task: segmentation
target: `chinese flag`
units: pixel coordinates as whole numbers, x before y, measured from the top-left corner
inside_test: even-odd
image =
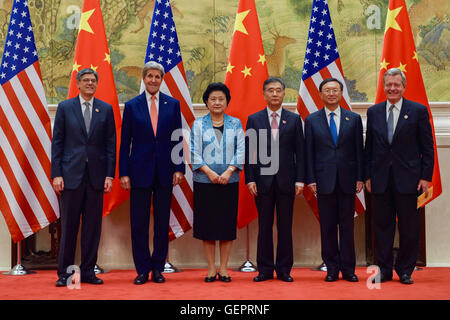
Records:
[[[422,206],[439,196],[442,192],[441,180],[438,160],[434,127],[433,120],[424,85],[410,24],[406,5],[404,0],[390,0],[386,21],[384,40],[378,81],[377,92],[375,103],[386,100],[383,88],[383,74],[390,68],[398,68],[403,71],[407,79],[406,89],[404,95],[405,98],[422,104],[427,106],[433,133],[435,160],[433,176],[429,195],[426,199],[424,194],[420,195],[418,199],[418,207]]]
[[[240,0],[238,7],[229,57],[228,62],[225,83],[231,91],[231,100],[227,110],[228,114],[240,119],[244,128],[246,127],[247,119],[249,115],[258,111],[266,107],[266,102],[263,96],[263,83],[268,77],[268,73],[257,13],[254,0]],[[238,222],[237,227],[241,228],[247,225],[257,217],[256,207],[253,198],[248,191],[245,181],[243,172],[241,172],[240,180]]]
[[[94,97],[110,104],[113,108],[115,121],[117,142],[117,158],[120,145],[121,117],[117,94],[112,70],[110,57],[99,0],[85,0],[83,6],[82,13],[80,19],[80,24],[69,89],[68,98],[73,98],[79,94],[76,78],[77,72],[84,68],[90,68],[96,71],[99,77],[98,88]],[[121,188],[118,177],[118,157],[116,163],[116,172],[113,187],[110,193],[104,195],[103,216],[108,214],[129,197],[129,193]]]

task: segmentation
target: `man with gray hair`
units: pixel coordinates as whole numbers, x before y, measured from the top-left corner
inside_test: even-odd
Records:
[[[429,184],[432,179],[434,160],[434,146],[431,126],[427,107],[415,102],[408,100],[403,97],[406,85],[406,77],[400,69],[392,68],[385,73],[383,79],[384,90],[387,100],[370,107],[367,112],[367,126],[365,148],[365,167],[366,189],[373,194],[376,258],[381,272],[381,282],[392,280],[394,263],[393,258],[393,247],[396,222],[398,218],[399,242],[399,250],[395,264],[395,270],[403,284],[413,284],[411,275],[414,270],[419,250],[420,218],[417,208],[417,196],[424,191],[427,196]]]
[[[170,209],[173,186],[179,184],[184,177],[185,169],[184,163],[179,161],[183,156],[183,147],[175,160],[171,156],[173,148],[182,142],[182,134],[177,141],[172,141],[172,132],[182,129],[180,106],[179,101],[159,91],[164,75],[164,67],[158,63],[152,61],[145,64],[142,75],[145,88],[144,92],[138,96],[125,103],[122,122],[119,164],[120,187],[130,191],[130,216],[133,257],[137,273],[134,283],[138,285],[146,283],[150,272],[152,272],[152,282],[161,283],[166,281],[162,274],[168,250]],[[154,225],[153,254],[149,248],[149,230],[151,199],[153,198]]]
[[[279,280],[292,283],[293,279],[290,275],[293,263],[292,225],[294,200],[303,190],[305,179],[304,138],[300,116],[282,108],[283,101],[285,94],[285,84],[281,78],[269,77],[263,84],[263,94],[267,104],[262,110],[249,116],[247,121],[246,132],[256,132],[256,140],[252,141],[248,135],[246,139],[245,182],[250,193],[254,198],[258,213],[257,261],[259,274],[252,280],[259,282],[273,279],[275,271]],[[276,257],[274,257],[273,228],[275,211],[277,223],[277,240]],[[270,159],[269,163],[264,160],[265,156]],[[274,166],[276,170],[266,170]],[[272,162],[276,162],[275,166]]]
[[[94,271],[101,231],[103,200],[103,193],[111,192],[116,162],[116,135],[114,117],[112,106],[94,97],[98,82],[98,75],[93,69],[83,69],[77,73],[77,83],[80,93],[77,97],[61,102],[58,106],[54,122],[51,156],[51,175],[56,193],[60,195],[60,201],[62,232],[58,265],[58,274],[59,278],[55,285],[59,287],[65,286],[70,275],[67,271],[67,267],[74,265],[77,237],[81,216],[82,227],[81,236],[81,282],[96,284],[103,284],[102,280],[96,277]]]

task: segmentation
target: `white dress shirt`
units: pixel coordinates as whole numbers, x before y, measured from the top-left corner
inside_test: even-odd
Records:
[[[272,115],[274,112],[277,113],[278,117],[277,115],[276,120],[279,128],[279,126],[281,117],[282,107],[275,111],[273,111],[268,107],[266,108],[268,113],[269,123],[270,124],[272,123],[272,119],[273,119]]]
[[[395,133],[396,126],[399,118],[399,117],[401,110],[403,99],[402,97],[398,102],[394,104],[393,113],[394,120],[394,124],[393,129]],[[386,107],[386,122],[388,121],[389,113],[390,106],[393,104],[388,101],[387,100]]]
[[[146,90],[145,91],[146,99],[148,107],[149,115],[151,115],[151,109],[150,111],[151,105],[152,100],[151,102],[152,95]],[[155,99],[156,109],[159,116],[159,92],[160,94],[159,90],[155,95],[156,98]]]
[[[84,103],[87,102],[91,103],[90,104],[90,119],[92,119],[92,113],[93,109],[94,97],[90,100],[85,100],[80,94],[79,96],[81,107],[82,114],[83,116],[86,108],[86,107]]]
[[[334,112],[334,123],[335,121],[338,137],[339,135],[340,124],[341,114],[341,110],[339,105],[334,111],[329,110],[325,105],[325,111],[327,119],[328,125],[330,126],[331,115],[330,117],[331,112]]]

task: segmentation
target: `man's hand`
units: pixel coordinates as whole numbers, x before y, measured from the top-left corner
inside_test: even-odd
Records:
[[[55,177],[53,180],[53,187],[57,195],[61,195],[60,194],[64,189],[64,181],[62,176],[60,177]]]
[[[113,178],[109,177],[107,177],[105,178],[104,187],[104,193],[109,193],[111,191],[113,183]]]
[[[366,189],[368,192],[371,192],[371,181],[369,178],[365,183]]]
[[[184,174],[181,172],[175,172],[173,175],[173,185],[175,186],[179,184],[183,181],[184,177]]]
[[[252,196],[256,196],[258,195],[256,183],[255,182],[251,182],[247,184],[248,188],[249,191]]]
[[[123,176],[121,177],[120,178],[120,184],[122,188],[126,190],[130,190],[131,186],[131,184],[129,176]]]
[[[316,195],[317,193],[317,184],[315,183],[311,183],[313,184],[309,184],[308,187],[313,194]]]
[[[304,188],[304,186],[295,185],[295,196],[298,196],[301,192],[302,194],[302,192]]]
[[[357,181],[356,186],[356,193],[358,193],[363,189],[364,183],[361,181]]]
[[[424,193],[425,191],[425,196],[428,197],[429,193],[429,183],[431,182],[421,179],[420,178],[417,189],[419,192],[421,188]]]

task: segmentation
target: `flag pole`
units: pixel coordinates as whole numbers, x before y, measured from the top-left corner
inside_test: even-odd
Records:
[[[245,272],[253,272],[257,271],[257,269],[255,265],[250,261],[249,256],[249,227],[247,223],[246,230],[246,260],[238,269],[238,271]]]
[[[22,256],[21,247],[21,241],[17,242],[17,264],[8,272],[2,273],[6,275],[19,276],[36,273],[36,272],[28,270],[21,264],[21,254]]]
[[[94,269],[94,273],[97,274],[101,274],[109,272],[110,271],[105,270],[102,268],[97,264],[95,264]]]
[[[167,253],[167,256],[166,261],[164,267],[163,273],[176,273],[184,271],[182,270],[177,268],[169,262],[169,253]]]

